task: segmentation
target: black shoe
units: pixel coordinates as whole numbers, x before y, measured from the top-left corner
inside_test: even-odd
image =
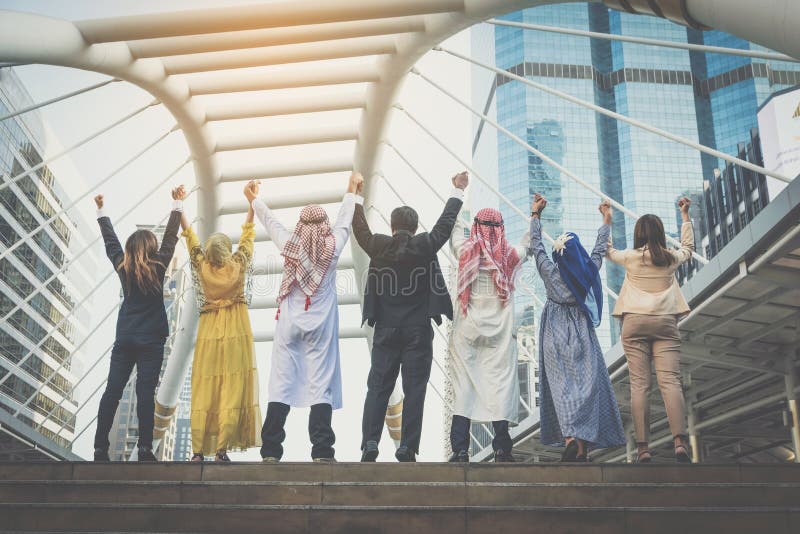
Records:
[[[138,462],[157,462],[157,460],[153,453],[151,448],[145,447],[138,447]]]
[[[454,451],[449,460],[450,463],[469,463],[470,462],[468,451],[464,450]]]
[[[563,462],[574,462],[578,454],[578,445],[577,440],[573,439],[566,447],[562,454],[560,461]]]
[[[675,447],[675,457],[677,463],[687,464],[691,464],[692,462],[691,456],[689,454],[689,447],[682,444]]]
[[[379,451],[377,441],[371,440],[367,441],[365,447],[362,452],[361,462],[375,462],[379,454]]]
[[[495,450],[494,461],[496,463],[514,463],[515,460],[512,454],[502,449]]]
[[[408,446],[402,445],[397,449],[395,455],[396,459],[400,462],[416,462],[415,452],[411,450]]]
[[[96,448],[94,451],[94,462],[109,462],[110,458],[107,449]]]

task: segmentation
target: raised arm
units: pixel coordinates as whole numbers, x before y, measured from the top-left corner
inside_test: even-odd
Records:
[[[354,207],[352,226],[353,235],[359,245],[365,252],[368,256],[372,257],[375,250],[375,246],[374,242],[376,237],[370,230],[365,214],[363,204],[357,203]]]
[[[286,243],[290,239],[291,234],[275,217],[273,213],[261,199],[254,199],[252,205],[254,209],[255,215],[265,228],[269,237],[278,248],[282,251]]]
[[[518,255],[520,260],[520,264],[524,264],[530,259],[532,255],[532,251],[530,245],[531,238],[530,229],[521,237],[520,244],[514,247]]]
[[[450,239],[450,248],[453,255],[456,259],[460,258],[462,248],[467,239],[465,230],[467,228],[460,216],[457,216],[455,224]]]
[[[605,255],[612,262],[624,266],[625,264],[625,257],[626,255],[624,250],[619,250],[613,247],[613,243],[609,231],[609,235]],[[601,204],[601,213],[603,213],[604,219],[604,223],[611,225],[611,215],[608,216],[608,222],[606,223],[606,217],[603,208],[603,204]],[[611,208],[609,202],[608,209],[610,213]]]
[[[681,248],[672,252],[680,264],[690,260],[695,249],[693,226],[692,222],[689,216],[689,208],[691,203],[690,199],[684,197],[678,202],[681,212],[682,219],[681,234]]]
[[[175,248],[179,239],[178,230],[183,223],[183,202],[187,195],[187,193],[183,185],[181,185],[171,191],[173,202],[172,210],[162,239],[158,254],[161,261],[164,265],[168,265],[173,256]]]
[[[531,254],[535,261],[538,272],[547,285],[553,276],[559,276],[556,272],[557,268],[548,253],[542,240],[542,233],[541,222],[538,216],[533,216],[530,222],[530,244]]]
[[[451,179],[454,187],[442,213],[433,227],[428,233],[428,241],[432,250],[430,252],[434,254],[440,250],[443,245],[447,242],[451,235],[459,213],[463,205],[464,191],[468,185],[469,179],[467,172],[465,171],[458,174]]]
[[[603,218],[603,223],[598,230],[598,234],[595,245],[591,254],[591,259],[598,269],[602,266],[603,259],[609,246],[609,242],[613,212],[610,202],[606,200],[601,203],[598,209]]]
[[[175,200],[173,206],[161,243],[158,254],[161,261],[166,265],[172,260],[175,248],[179,239],[178,230],[181,225],[182,215],[182,201]]]
[[[232,258],[236,261],[244,265],[249,264],[252,259],[254,251],[255,232],[253,220],[246,222],[242,225],[242,231],[239,240],[237,250],[233,253]]]
[[[591,256],[592,262],[596,265],[599,270],[601,267],[608,248],[611,228],[608,224],[602,224],[598,230],[598,233],[595,245],[592,251]]]
[[[189,224],[184,229],[181,235],[185,238],[187,248],[189,252],[189,258],[193,269],[198,270],[205,258],[205,254],[197,236]]]
[[[612,262],[624,266],[625,262],[625,252],[614,248],[611,240],[609,237],[608,246],[606,252],[606,257]]]
[[[348,188],[347,192],[344,196],[336,219],[332,228],[332,231],[335,237],[335,252],[337,256],[341,253],[350,235],[350,228],[353,218],[356,203],[363,204],[363,199],[360,195],[363,185],[363,178],[359,172],[353,172],[349,179]]]
[[[103,238],[107,256],[114,267],[116,269],[123,260],[124,255],[124,251],[114,230],[110,218],[104,213],[104,199],[103,195],[97,195],[94,199],[97,209],[97,218]]]
[[[254,218],[254,209],[251,202],[257,198],[260,188],[260,181],[254,180],[247,183],[244,189],[244,193],[249,203],[248,211],[241,232],[237,249],[232,256],[233,260],[238,262],[244,265],[248,265],[252,259],[254,252],[255,231],[253,222]]]
[[[530,244],[531,254],[535,260],[537,269],[549,292],[557,292],[554,288],[555,280],[560,277],[555,264],[550,257],[546,249],[542,240],[542,230],[540,218],[540,214],[546,206],[547,202],[545,198],[537,193],[534,197],[534,201],[532,207],[532,214],[530,222]]]

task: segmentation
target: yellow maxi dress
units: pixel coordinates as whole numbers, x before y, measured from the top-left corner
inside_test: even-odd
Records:
[[[200,316],[192,369],[191,428],[193,451],[208,454],[223,449],[246,449],[261,444],[257,430],[261,423],[254,344],[245,295],[245,279],[253,253],[255,233],[253,222],[242,225],[242,232],[238,247],[225,266],[218,268],[206,262],[204,251],[191,227],[184,232],[196,281],[200,312]]]

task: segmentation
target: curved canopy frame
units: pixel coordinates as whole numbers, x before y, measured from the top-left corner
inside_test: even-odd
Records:
[[[364,175],[366,204],[370,204],[372,184],[378,176],[385,133],[403,81],[421,57],[449,37],[478,22],[524,8],[576,0],[286,0],[246,6],[107,18],[75,22],[19,12],[0,11],[0,64],[47,64],[97,72],[132,83],[150,93],[172,114],[187,143],[196,178],[199,230],[201,235],[215,231],[219,215],[240,212],[246,208],[240,204],[222,205],[217,193],[217,185],[260,177],[301,177],[311,174],[356,169]],[[662,17],[696,28],[717,28],[794,57],[800,57],[800,40],[795,37],[800,18],[792,0],[604,0],[609,8]],[[343,157],[288,166],[239,169],[221,168],[218,152],[355,140],[353,159]],[[307,131],[247,133],[231,137],[216,137],[211,126],[214,121],[360,108],[360,123]],[[361,83],[367,88],[363,92],[337,93],[311,100],[286,98],[256,104],[238,103],[231,97],[226,103],[204,105],[199,96],[296,87],[326,87]],[[179,339],[158,398],[161,405],[174,406],[189,360],[196,321],[195,313],[184,313]],[[324,192],[300,194],[281,200],[281,207],[299,206],[309,202],[331,202],[335,195]],[[367,257],[353,244],[353,265],[358,275],[366,270]],[[278,66],[282,69],[266,74],[249,68]],[[348,64],[318,63],[349,58]]]

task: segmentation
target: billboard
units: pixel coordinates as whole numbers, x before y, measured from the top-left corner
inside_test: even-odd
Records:
[[[774,94],[762,105],[758,112],[758,122],[765,168],[778,172],[790,178],[794,178],[800,175],[800,85]]]

